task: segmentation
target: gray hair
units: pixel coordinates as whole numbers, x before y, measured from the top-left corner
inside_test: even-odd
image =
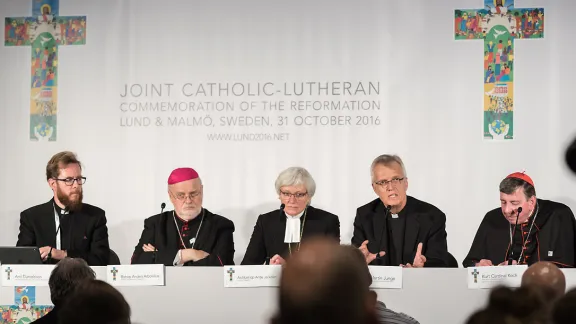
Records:
[[[95,273],[88,265],[85,260],[77,258],[65,258],[57,263],[55,267],[52,271],[49,280],[49,286],[52,302],[55,306],[59,306],[74,290],[78,285],[87,280],[94,280],[96,277]]]
[[[391,164],[396,163],[400,165],[402,169],[403,175],[405,177],[407,177],[406,169],[402,160],[398,155],[393,155],[383,154],[374,159],[371,165],[371,178],[373,182],[374,180],[374,170],[377,165],[383,165],[388,166]]]
[[[275,182],[275,186],[277,194],[280,194],[280,188],[285,186],[304,185],[310,198],[314,196],[316,188],[316,185],[314,180],[310,174],[306,169],[299,167],[290,167],[280,173]]]

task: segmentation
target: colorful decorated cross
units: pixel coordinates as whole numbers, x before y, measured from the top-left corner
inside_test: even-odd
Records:
[[[11,280],[11,273],[14,271],[9,267],[8,266],[5,270],[5,271],[7,274],[7,280]]]
[[[118,270],[114,267],[113,268],[110,272],[112,273],[113,277],[113,281],[116,281],[117,277],[117,273],[120,271]]]
[[[478,275],[479,275],[479,271],[477,269],[473,269],[475,270],[471,273],[473,275],[474,279],[474,283],[477,283]]]
[[[513,117],[514,110],[513,97],[513,86],[514,80],[513,76],[515,55],[514,44],[515,39],[544,38],[544,8],[524,8],[520,9],[514,8],[514,0],[484,0],[485,9],[455,10],[455,40],[484,39],[484,72],[483,76],[484,90],[484,139],[513,139],[514,124]]]
[[[234,271],[231,267],[228,271],[227,269],[227,273],[229,274],[229,280],[232,281],[233,279],[233,274],[235,273],[235,269]]]
[[[86,16],[75,16],[59,17],[59,0],[32,0],[32,17],[7,17],[5,23],[5,46],[26,46],[31,45],[32,51],[31,84],[30,113],[30,124],[29,139],[36,141],[42,140],[57,141],[57,111],[58,47],[62,45],[83,45],[86,41]]]

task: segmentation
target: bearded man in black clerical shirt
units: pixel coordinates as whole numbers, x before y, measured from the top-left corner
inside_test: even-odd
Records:
[[[55,154],[49,161],[46,168],[47,182],[53,192],[53,198],[46,203],[32,207],[22,212],[20,218],[20,229],[16,246],[34,246],[39,247],[42,260],[46,263],[54,264],[67,257],[84,259],[91,266],[101,266],[108,265],[110,252],[108,237],[107,221],[104,210],[95,206],[83,203],[83,187],[87,179],[82,174],[81,164],[74,153],[67,151]]]

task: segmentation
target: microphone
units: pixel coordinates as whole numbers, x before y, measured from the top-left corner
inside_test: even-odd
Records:
[[[517,212],[516,220],[512,237],[512,241],[510,244],[511,252],[508,261],[508,265],[512,265],[514,253],[514,249],[515,243],[514,244],[515,239],[515,235],[517,228],[519,217],[519,216],[522,211],[522,207],[518,207]]]
[[[64,209],[62,209],[62,215],[58,214],[59,219],[58,226],[55,236],[55,241],[57,241],[60,234],[62,221],[66,215],[67,213],[67,207],[64,207]],[[47,260],[53,259],[52,258],[52,250],[57,247],[51,247],[49,252],[47,256]],[[64,250],[64,248],[62,240],[61,241],[61,245],[59,249]],[[70,237],[71,239],[71,229],[72,227],[70,225],[69,232],[69,239]]]
[[[160,207],[161,207],[160,219],[158,223],[157,225],[156,223],[154,234],[154,243],[153,260],[153,264],[156,264],[157,257],[157,253],[158,247],[157,249],[158,244],[157,239],[159,237],[158,234],[158,228],[161,226],[159,226],[162,220],[162,215],[166,205],[164,202],[162,202]]]
[[[284,215],[284,211],[285,205],[283,202],[280,207],[279,212],[280,217],[282,217]],[[270,265],[271,257],[269,256],[267,256],[265,260],[265,265]]]
[[[392,207],[391,205],[387,205],[389,206],[385,206],[385,213],[384,217],[385,217],[386,226],[383,226],[379,240],[378,249],[379,250],[381,246],[381,242],[384,231],[384,227],[388,228],[388,232],[387,239],[389,242],[390,238],[390,230],[388,220],[389,215],[390,217],[390,211]],[[380,256],[379,251],[377,251],[376,254],[376,260],[381,259],[383,259],[383,256]]]

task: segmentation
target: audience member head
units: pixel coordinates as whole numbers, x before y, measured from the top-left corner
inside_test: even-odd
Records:
[[[546,300],[551,304],[565,294],[566,286],[566,282],[564,274],[556,265],[550,262],[540,261],[532,265],[523,273],[521,287],[532,287],[541,290],[545,295]]]
[[[60,312],[59,324],[74,324],[78,323],[89,324],[131,324],[130,318],[131,312],[130,307],[120,292],[106,282],[98,280],[84,281],[74,292],[70,297],[66,299]]]
[[[471,316],[466,323],[471,324],[545,324],[549,323],[550,314],[549,309],[540,290],[529,287],[522,287],[517,289],[513,289],[506,287],[497,287],[490,292],[489,302],[485,309],[478,311]]]
[[[375,294],[370,291],[371,277],[361,252],[356,248],[349,246],[342,246],[332,240],[321,238],[316,238],[304,243],[300,251],[288,260],[282,272],[279,294],[279,313],[272,323],[285,324],[315,324],[319,323],[342,324],[376,323],[375,306]]]
[[[94,272],[83,259],[75,258],[65,258],[56,265],[51,274],[49,280],[49,285],[52,303],[58,308],[62,303],[74,290],[78,285],[87,280],[94,280],[96,276]]]
[[[576,305],[576,289],[571,289],[573,290],[568,291],[565,295],[558,300],[555,305],[552,312],[553,324],[572,324],[576,323],[576,311],[575,313]]]

